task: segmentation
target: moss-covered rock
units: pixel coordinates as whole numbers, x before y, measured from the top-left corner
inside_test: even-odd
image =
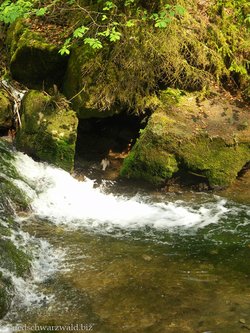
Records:
[[[247,109],[241,109],[227,101],[223,96],[219,96],[201,101],[198,95],[192,94],[183,94],[166,91],[161,94],[161,105],[151,117],[146,127],[142,132],[136,144],[129,155],[125,160],[121,172],[122,176],[134,178],[142,178],[154,184],[159,184],[172,177],[177,170],[189,172],[199,177],[207,179],[211,187],[224,186],[231,184],[239,172],[250,159],[250,127],[240,125],[249,123],[250,114]]]
[[[167,179],[171,178],[174,173],[178,171],[178,164],[176,160],[174,155],[162,149],[156,144],[147,141],[147,136],[145,131],[135,145],[132,151],[129,155],[125,160],[122,167],[121,171],[121,175],[129,178],[138,179],[142,179],[151,183],[155,185],[159,185]]]
[[[23,276],[28,272],[30,265],[29,257],[22,251],[16,248],[16,246],[9,240],[2,240],[4,239],[0,240],[0,247],[1,251],[0,256],[0,263],[1,267],[7,269],[12,272],[13,272],[18,276]]]
[[[12,107],[10,99],[6,91],[2,89],[0,89],[0,130],[5,130],[11,127],[12,123]]]
[[[42,36],[37,32],[32,31],[27,22],[23,20],[18,20],[10,26],[7,35],[7,42],[10,52],[10,70],[13,77],[16,80],[23,83],[30,88],[49,86],[54,83],[59,85],[65,73],[67,61],[67,57],[62,56],[58,53],[59,47],[55,45],[48,43],[43,36]]]
[[[94,50],[86,46],[83,46],[73,49],[69,60],[67,69],[64,81],[63,91],[66,97],[71,100],[73,108],[77,113],[79,118],[83,119],[92,118],[103,118],[114,115],[117,112],[114,108],[111,110],[100,111],[95,104],[95,94],[96,82],[89,76],[84,76],[82,69],[85,64],[89,62],[91,65],[90,59],[96,59],[94,56]],[[86,91],[85,87],[88,87],[88,90]]]
[[[77,135],[78,120],[75,112],[69,109],[68,104],[63,96],[59,95],[55,96],[51,96],[45,93],[33,90],[30,90],[23,99],[22,108],[22,127],[17,134],[16,143],[18,148],[39,159],[56,165],[68,171],[72,171],[74,164],[75,146]]]
[[[3,278],[1,272],[0,273],[0,319],[3,318],[6,313],[7,313],[10,306],[11,300],[10,294],[8,292],[8,281],[5,281],[7,280]]]

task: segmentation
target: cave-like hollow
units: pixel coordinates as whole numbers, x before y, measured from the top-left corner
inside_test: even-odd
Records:
[[[105,118],[101,118],[79,119],[75,160],[75,168],[80,168],[87,163],[99,163],[106,158],[114,158],[125,157],[139,136],[140,130],[146,126],[146,120],[145,116],[138,116],[131,114],[121,113]]]

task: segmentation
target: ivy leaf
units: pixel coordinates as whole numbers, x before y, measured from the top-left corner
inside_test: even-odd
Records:
[[[101,42],[96,38],[85,38],[84,40],[84,44],[86,44],[90,46],[91,48],[96,49],[101,49],[103,46]]]

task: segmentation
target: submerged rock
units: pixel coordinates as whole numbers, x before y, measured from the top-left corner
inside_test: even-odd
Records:
[[[0,131],[9,129],[12,125],[12,105],[9,97],[7,93],[4,89],[0,89]]]
[[[22,111],[22,128],[17,132],[16,142],[17,148],[25,152],[38,159],[51,163],[68,171],[72,170],[74,165],[75,145],[76,144],[78,120],[75,112],[71,110],[65,98],[61,95],[51,96],[45,93],[34,90],[30,90],[23,99],[21,113]]]
[[[142,178],[154,184],[160,185],[173,176],[177,171],[189,173],[209,182],[210,187],[225,187],[232,183],[246,163],[250,160],[250,114],[247,109],[240,109],[234,104],[230,104],[225,97],[220,96],[200,101],[196,94],[185,94],[171,89],[161,93],[161,105],[153,114],[129,155],[125,160],[121,172],[122,176],[134,178]]]
[[[58,53],[59,47],[46,41],[45,37],[44,37],[36,31],[32,31],[28,24],[25,20],[18,20],[10,26],[7,35],[7,42],[10,52],[10,70],[14,79],[24,84],[30,88],[39,87],[41,88],[45,86],[53,84],[53,83],[60,84],[65,73],[67,61],[67,57],[62,56]]]

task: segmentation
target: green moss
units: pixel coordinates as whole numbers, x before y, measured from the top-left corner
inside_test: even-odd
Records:
[[[23,128],[18,132],[16,140],[17,147],[34,156],[42,160],[56,165],[68,171],[72,171],[74,164],[75,144],[76,144],[78,120],[75,112],[69,109],[68,105],[63,96],[51,96],[38,91],[31,90],[24,98],[22,110],[22,118]]]
[[[9,294],[7,289],[6,282],[2,277],[0,272],[0,319],[4,317],[4,316],[7,312],[9,308],[11,301],[11,299],[10,294]]]
[[[250,118],[248,111],[238,110],[235,105],[231,105],[221,96],[216,96],[210,100],[205,100],[201,103],[197,98],[198,94],[183,94],[176,100],[174,92],[170,94],[162,92],[161,105],[150,118],[146,127],[141,133],[139,139],[129,155],[125,160],[121,172],[122,176],[146,180],[154,184],[159,184],[172,177],[177,170],[193,173],[208,181],[211,187],[221,186],[222,187],[230,185],[235,179],[240,171],[250,159],[250,134],[248,126],[241,129],[240,124]],[[225,106],[227,106],[227,118],[230,114],[230,124],[227,124],[227,129],[225,132]],[[237,114],[237,122],[234,118],[235,111]]]
[[[11,102],[8,95],[7,94],[3,89],[0,89],[0,128],[7,128],[11,127],[12,123],[12,107]]]
[[[10,70],[13,78],[25,84],[29,87],[37,87],[40,83],[40,87],[46,85],[50,85],[54,83],[60,83],[64,75],[67,61],[67,57],[61,56],[58,53],[59,47],[53,44],[49,44],[39,33],[31,30],[25,20],[18,20],[10,26],[7,36],[7,43],[9,46],[11,59],[10,60]]]
[[[112,108],[113,109],[103,111],[98,108],[96,104],[96,99],[95,92],[90,90],[95,88],[96,82],[95,78],[99,75],[96,72],[96,77],[84,77],[84,84],[93,87],[87,90],[83,88],[83,84],[82,67],[90,61],[91,62],[95,56],[96,51],[84,45],[80,47],[73,49],[68,65],[66,75],[64,81],[63,91],[66,97],[71,101],[73,108],[77,112],[78,118],[83,119],[94,118],[103,118],[111,116],[116,113],[116,109]]]
[[[124,177],[136,179],[142,179],[147,181],[155,185],[160,185],[167,179],[171,178],[176,171],[177,173],[178,169],[177,162],[173,154],[171,154],[163,150],[156,146],[151,142],[145,143],[145,140],[139,140],[131,152],[125,160],[122,167],[120,174]]]
[[[160,99],[162,102],[162,103],[171,105],[172,104],[176,104],[180,102],[182,96],[185,96],[186,93],[182,90],[170,88],[165,89],[167,90],[160,91]]]
[[[250,158],[250,151],[249,146],[244,144],[237,146],[229,146],[220,138],[215,138],[211,140],[207,137],[199,137],[191,142],[187,142],[181,146],[178,152],[179,159],[183,161],[184,164],[188,169],[206,176],[211,186],[228,186],[234,181],[238,173]]]
[[[30,258],[22,251],[16,248],[16,246],[9,240],[5,239],[1,239],[0,242],[0,266],[9,270],[10,271],[14,272],[17,276],[24,276],[28,271],[30,267]]]

